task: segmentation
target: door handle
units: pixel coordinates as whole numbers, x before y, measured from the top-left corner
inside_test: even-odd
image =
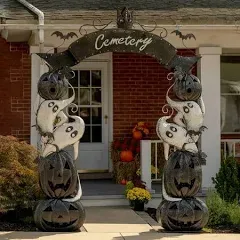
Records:
[[[108,116],[106,115],[104,116],[105,122],[106,125],[108,121]]]

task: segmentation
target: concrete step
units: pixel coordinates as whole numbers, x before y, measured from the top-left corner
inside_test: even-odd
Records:
[[[124,195],[98,195],[94,196],[83,196],[81,199],[82,204],[86,207],[97,206],[125,206],[129,205],[129,202]]]
[[[98,195],[94,196],[83,196],[81,199],[82,204],[86,207],[97,206],[125,206],[129,205],[129,202],[124,195]],[[146,206],[147,207],[157,207],[160,203],[162,199],[160,194],[153,194],[152,198]]]
[[[129,205],[129,202],[124,195],[97,195],[93,196],[83,196],[81,199],[82,204],[86,207],[97,206],[125,206]],[[162,195],[160,194],[152,194],[152,198],[145,206],[146,208],[150,207],[151,208],[157,208],[162,200]],[[197,197],[203,201],[205,201],[205,196],[198,194]]]

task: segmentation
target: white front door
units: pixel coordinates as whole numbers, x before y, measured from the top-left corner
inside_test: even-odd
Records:
[[[79,144],[79,155],[76,161],[76,165],[79,172],[94,172],[106,170],[107,172],[109,169],[109,151],[108,116],[109,112],[108,103],[108,88],[107,63],[103,62],[83,62],[74,68],[75,77],[69,81],[75,89],[76,97],[74,102],[78,107],[78,113],[72,113],[69,107],[69,113],[74,115],[78,114],[85,122],[85,132]]]

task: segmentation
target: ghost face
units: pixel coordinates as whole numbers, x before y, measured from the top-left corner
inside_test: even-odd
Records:
[[[54,119],[55,121],[57,115],[74,100],[75,96],[75,92],[72,97],[68,99],[64,100],[47,100],[41,103],[41,104],[38,109],[37,114],[36,123],[37,121],[37,126],[39,130],[41,135],[48,135],[53,134],[54,124]]]
[[[166,98],[169,105],[173,108],[177,110],[178,112],[174,119],[175,122],[182,125],[182,124],[184,124],[187,130],[192,130],[198,132],[199,130],[203,125],[203,119],[204,115],[200,107],[197,103],[193,101],[177,102],[172,100],[167,96]]]
[[[79,141],[83,135],[85,130],[85,124],[82,118],[75,116],[70,116],[75,120],[74,122],[66,123],[62,125],[54,131],[53,136],[53,140],[50,142],[46,144],[46,146],[43,151],[42,156],[45,157],[51,153],[56,151],[56,147],[57,145],[59,151],[66,147],[73,144],[75,145],[74,152],[74,159],[76,159],[78,154],[78,145]]]
[[[172,145],[176,147],[176,148],[180,150],[184,148],[186,150],[192,152],[197,152],[197,147],[190,136],[187,134],[187,130],[184,128],[173,123],[168,123],[167,121],[170,117],[168,116],[164,116],[166,117],[163,117],[158,120],[156,129],[158,137],[161,139],[165,142],[165,146]]]

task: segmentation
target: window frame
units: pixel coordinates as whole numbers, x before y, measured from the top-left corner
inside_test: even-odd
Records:
[[[222,59],[225,58],[225,59],[229,57],[234,57],[239,58],[239,61],[236,63],[239,63],[240,65],[240,53],[236,54],[230,53],[223,53],[220,58],[220,72],[221,70]],[[220,99],[223,96],[240,96],[240,92],[238,93],[230,93],[232,92],[226,93],[221,91],[222,79],[224,80],[228,80],[226,79],[225,79],[220,76]],[[240,135],[240,131],[238,132],[223,132],[221,128],[221,135]],[[222,107],[220,102],[220,114],[222,114]],[[233,59],[232,61],[229,61],[229,63],[234,63]]]

